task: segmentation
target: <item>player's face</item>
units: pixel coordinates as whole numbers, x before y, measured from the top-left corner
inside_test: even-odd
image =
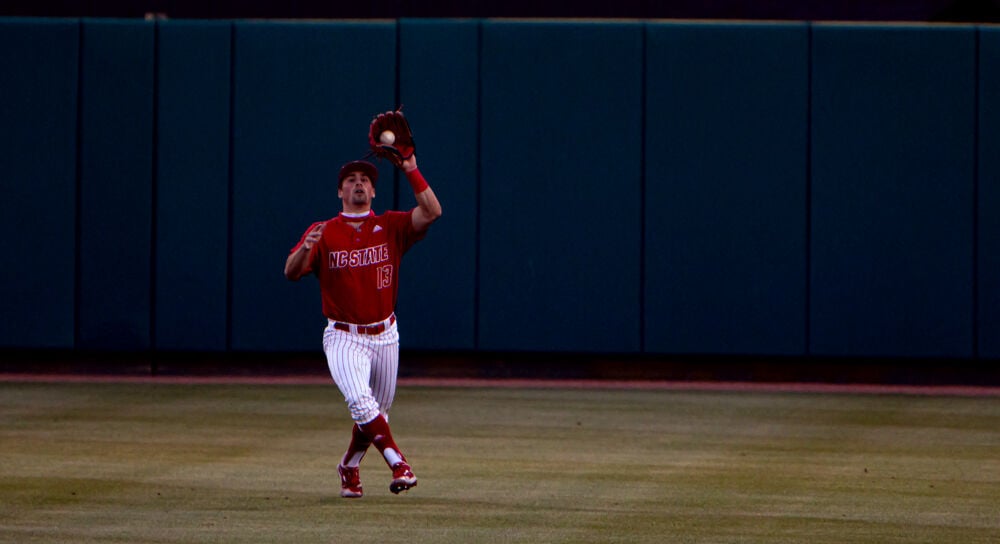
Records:
[[[375,190],[368,176],[359,171],[355,171],[346,176],[341,183],[338,195],[342,200],[345,207],[355,208],[362,207],[370,207],[372,200],[375,196]]]

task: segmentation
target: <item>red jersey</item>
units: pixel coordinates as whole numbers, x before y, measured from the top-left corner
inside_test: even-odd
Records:
[[[291,252],[298,250],[308,233],[319,224],[325,223],[322,238],[311,248],[306,271],[317,274],[321,290],[323,314],[329,319],[358,324],[369,324],[387,319],[394,312],[398,290],[398,274],[402,255],[426,234],[426,230],[418,233],[412,226],[411,212],[391,211],[377,216],[372,212],[363,221],[358,230],[348,224],[343,216],[312,224]]]

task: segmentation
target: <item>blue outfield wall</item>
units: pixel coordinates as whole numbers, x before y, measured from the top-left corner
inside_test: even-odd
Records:
[[[0,159],[4,238],[0,347],[142,351],[319,351],[324,323],[315,279],[289,283],[281,274],[287,252],[310,223],[337,214],[336,169],[367,152],[367,126],[373,115],[402,104],[414,127],[421,167],[442,202],[445,215],[404,260],[398,309],[403,348],[441,350],[805,356],[999,358],[1000,345],[1000,163],[995,152],[1000,126],[1000,40],[996,28],[971,26],[605,21],[412,20],[352,22],[184,21],[0,19]],[[382,162],[375,206],[378,212],[415,204],[405,179]],[[25,264],[25,257],[40,248],[63,257]]]
[[[817,25],[813,26],[811,255],[810,353],[822,355],[969,357],[973,351],[973,250],[975,126],[975,28],[959,26],[938,28]]]
[[[152,209],[154,78],[154,27],[152,23],[121,20],[87,20],[82,24],[81,82],[80,86],[79,197],[77,212],[79,216],[77,331],[76,347],[91,350],[146,350],[150,348],[152,268]]]
[[[646,68],[645,211],[645,350],[663,353],[742,353],[798,355],[805,353],[806,265],[806,157],[808,98],[808,26],[755,24],[712,25],[671,23],[648,25]]]
[[[978,183],[977,278],[978,356],[994,359],[1000,358],[1000,155],[997,151],[1000,147],[1000,27],[985,27],[979,30],[978,103]]]
[[[176,350],[222,351],[227,348],[229,226],[230,78],[232,25],[224,22],[179,22],[158,26],[156,138],[155,219],[155,283],[153,343],[155,349]]]
[[[494,350],[633,352],[639,351],[639,268],[642,101],[642,26],[631,24],[612,24],[487,22],[483,24],[482,62],[479,291],[479,348]]]
[[[0,217],[0,253],[4,260],[0,269],[0,347],[73,348],[75,343],[76,223],[76,179],[80,25],[77,21],[27,20],[0,20],[0,183],[2,199]]]

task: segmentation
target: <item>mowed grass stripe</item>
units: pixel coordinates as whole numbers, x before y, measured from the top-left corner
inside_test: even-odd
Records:
[[[397,497],[388,491],[389,471],[373,449],[361,466],[366,496],[359,500],[340,499],[336,467],[351,429],[342,397],[333,385],[265,385],[90,383],[1,383],[0,398],[0,542],[127,542],[132,543],[247,542],[429,542],[703,543],[997,542],[1000,530],[1000,397],[982,397],[630,390],[403,387],[390,417],[395,433],[421,480],[416,488]]]

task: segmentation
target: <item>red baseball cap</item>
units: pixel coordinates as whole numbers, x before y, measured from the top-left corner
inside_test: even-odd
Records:
[[[347,163],[342,166],[339,172],[338,187],[345,178],[352,173],[359,171],[368,176],[374,186],[378,176],[378,171],[375,165],[369,162],[360,160],[356,160]]]

